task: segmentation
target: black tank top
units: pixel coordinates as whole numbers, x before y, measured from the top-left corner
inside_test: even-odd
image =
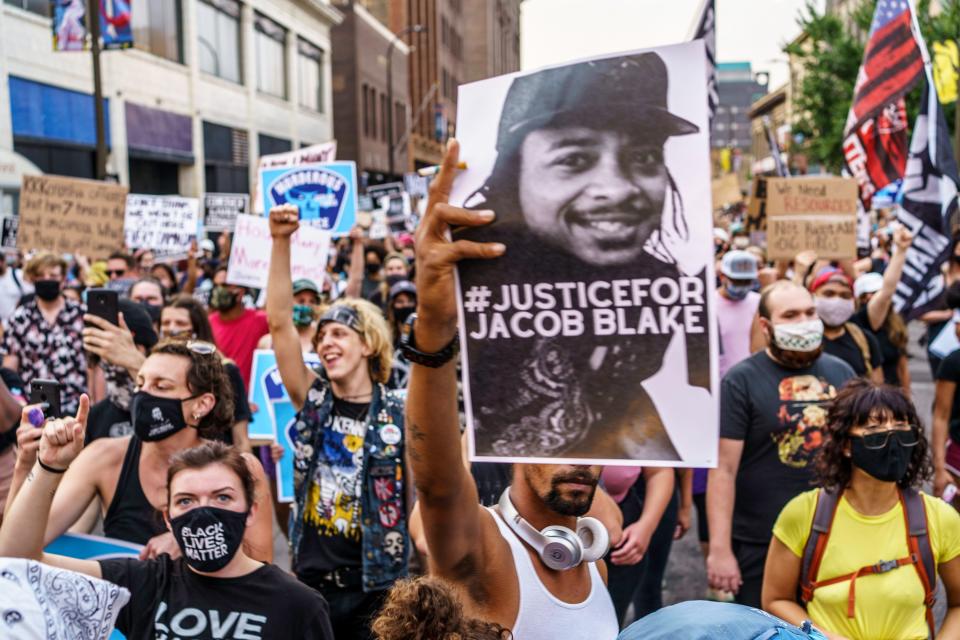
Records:
[[[115,494],[104,519],[104,536],[144,545],[153,537],[167,531],[160,514],[147,499],[143,492],[139,476],[139,464],[142,442],[134,434],[130,440],[123,462]]]

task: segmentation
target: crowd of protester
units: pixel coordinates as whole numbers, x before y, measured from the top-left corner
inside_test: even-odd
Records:
[[[115,624],[127,637],[372,638],[655,638],[676,624],[793,625],[807,637],[850,638],[960,637],[960,516],[951,504],[960,475],[960,349],[944,357],[926,352],[937,385],[932,424],[924,425],[913,402],[908,357],[920,357],[892,303],[912,235],[879,214],[869,250],[858,260],[829,261],[805,251],[790,261],[769,261],[744,227],[741,208],[724,211],[715,230],[720,390],[720,458],[715,470],[467,462],[457,364],[455,265],[461,260],[496,260],[509,246],[450,240],[449,227],[487,225],[492,215],[445,204],[457,158],[453,144],[416,234],[371,241],[359,228],[334,244],[323,282],[291,278],[291,238],[299,224],[295,206],[269,211],[272,246],[268,288],[263,294],[228,282],[229,239],[200,241],[182,261],[165,261],[150,251],[66,257],[37,250],[0,262],[0,509],[0,557],[25,558],[125,587],[131,593]],[[280,378],[294,407],[294,501],[275,501],[281,446],[250,442],[246,427],[260,408],[247,401],[256,349],[273,349]],[[673,541],[696,534],[709,587],[701,602],[663,609],[663,584]],[[84,560],[51,554],[44,548],[67,531],[100,534],[143,547],[137,559]],[[924,316],[927,345],[960,316],[960,238],[943,270],[948,290],[939,309]],[[101,287],[120,293],[118,324],[86,312],[85,295]],[[60,414],[28,400],[32,384],[46,379],[60,383]],[[274,566],[274,535],[289,542],[290,566]],[[779,619],[758,617],[740,604],[765,610]],[[935,620],[936,599],[946,602],[946,614]]]

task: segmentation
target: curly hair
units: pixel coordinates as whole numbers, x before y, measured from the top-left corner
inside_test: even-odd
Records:
[[[414,579],[400,580],[392,587],[383,606],[370,627],[376,640],[512,640],[512,633],[498,624],[466,617],[460,599],[450,585],[437,577],[425,576]]]
[[[234,421],[234,398],[233,389],[218,352],[207,354],[196,353],[188,347],[189,341],[173,338],[163,340],[152,349],[151,355],[164,354],[188,358],[191,364],[187,374],[187,386],[192,395],[211,393],[215,399],[215,404],[212,410],[200,419],[197,427],[200,436],[206,439],[215,439],[230,430]]]
[[[830,405],[826,422],[824,442],[816,458],[815,467],[818,485],[828,489],[841,490],[849,486],[853,467],[851,459],[845,452],[850,440],[849,431],[853,428],[865,425],[872,421],[893,420],[907,422],[918,430],[919,442],[912,450],[911,460],[904,476],[897,484],[902,488],[917,488],[932,476],[932,467],[929,455],[929,447],[922,424],[913,404],[899,388],[886,385],[878,385],[865,379],[855,378],[842,387]]]

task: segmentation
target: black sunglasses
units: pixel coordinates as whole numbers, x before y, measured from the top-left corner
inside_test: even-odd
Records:
[[[112,277],[113,276],[121,276],[125,275],[126,271],[127,270],[106,270],[105,272],[108,276]]]
[[[901,446],[908,447],[915,447],[919,442],[919,429],[915,426],[911,425],[909,429],[893,429],[884,431],[865,434],[861,436],[853,436],[860,438],[863,442],[866,449],[878,450],[886,447],[891,435],[895,435]]]

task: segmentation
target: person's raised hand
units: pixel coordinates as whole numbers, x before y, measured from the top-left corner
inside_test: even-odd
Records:
[[[451,241],[449,231],[452,226],[482,226],[494,221],[494,211],[474,211],[450,205],[449,200],[459,160],[459,144],[452,138],[448,143],[439,173],[430,186],[427,210],[416,231],[416,274],[418,326],[427,327],[427,331],[417,330],[418,348],[428,352],[437,351],[450,342],[455,332],[457,320],[457,306],[455,284],[455,263],[465,259],[486,259],[500,257],[507,248],[499,243],[480,243],[464,240]]]
[[[39,446],[38,457],[40,462],[50,468],[66,470],[83,448],[86,425],[89,411],[89,397],[84,393],[80,398],[78,411],[75,417],[48,420],[43,427]],[[24,416],[29,420],[25,411]]]
[[[138,557],[142,561],[154,559],[163,554],[168,554],[171,559],[175,560],[180,557],[181,551],[172,532],[167,531],[151,538],[141,550]]]
[[[806,250],[797,254],[794,260],[795,266],[797,271],[806,271],[816,263],[818,257],[816,252],[813,250]]]
[[[28,470],[32,468],[36,462],[44,420],[43,409],[46,403],[23,406],[21,421],[16,433],[17,439],[16,451],[17,455],[15,465],[21,469]]]
[[[299,229],[299,209],[294,205],[286,204],[272,207],[269,213],[269,223],[270,233],[273,238],[283,238],[292,236]]]
[[[898,250],[905,251],[909,248],[913,241],[913,235],[904,225],[896,225],[893,235],[893,241]]]
[[[83,318],[87,326],[82,330],[83,344],[85,349],[97,355],[106,362],[122,367],[134,372],[138,370],[145,358],[136,347],[132,333],[127,326],[121,312],[118,316],[119,325],[114,325],[105,319],[87,313]]]

